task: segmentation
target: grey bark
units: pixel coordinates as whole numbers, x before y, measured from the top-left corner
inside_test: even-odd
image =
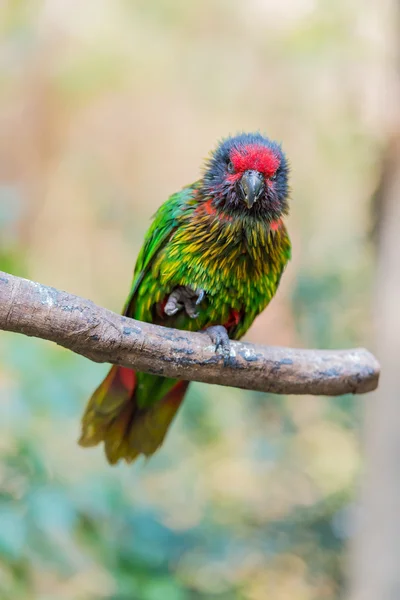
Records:
[[[333,350],[308,350],[254,345],[249,343],[231,342],[229,359],[217,353],[207,335],[171,329],[137,321],[116,314],[85,299],[41,284],[0,272],[0,329],[11,331],[49,340],[97,362],[108,362],[159,375],[241,388],[281,394],[296,394],[339,395],[347,393],[366,393],[376,388],[379,376],[379,363],[366,349]]]

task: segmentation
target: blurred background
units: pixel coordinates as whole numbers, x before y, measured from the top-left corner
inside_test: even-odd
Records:
[[[153,213],[170,194],[198,178],[203,160],[221,137],[241,131],[259,130],[282,142],[292,166],[292,197],[289,224],[294,252],[277,296],[246,337],[253,342],[323,348],[365,346],[377,352],[390,374],[377,393],[362,397],[282,397],[194,383],[162,449],[151,461],[110,468],[100,447],[87,451],[77,446],[82,409],[107,369],[49,343],[2,332],[0,336],[0,598],[6,600],[100,599],[127,600],[334,600],[348,596],[350,587],[360,599],[400,598],[400,594],[367,595],[379,577],[368,562],[381,564],[381,581],[388,582],[397,565],[382,559],[381,530],[400,539],[399,531],[389,519],[399,506],[383,488],[395,483],[395,403],[398,393],[399,320],[400,188],[398,12],[395,0],[204,0],[198,3],[181,0],[6,0],[0,3],[0,269],[90,298],[97,303],[119,312],[129,290],[134,262]]]

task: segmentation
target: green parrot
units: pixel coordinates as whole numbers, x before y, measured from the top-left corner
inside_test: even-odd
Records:
[[[157,211],[136,262],[131,290],[123,314],[138,320],[190,331],[206,331],[217,348],[229,353],[229,339],[238,340],[245,334],[256,317],[268,304],[276,292],[284,269],[291,255],[290,239],[282,219],[288,212],[288,163],[280,145],[258,133],[248,133],[222,140],[208,159],[201,179],[170,197]],[[112,465],[122,459],[130,463],[140,455],[150,456],[159,448],[188,388],[189,382],[134,371],[114,365],[90,399],[82,420],[82,433],[79,443],[85,447],[104,442],[106,457]]]

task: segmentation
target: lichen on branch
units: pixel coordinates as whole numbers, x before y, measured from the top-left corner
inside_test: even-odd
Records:
[[[249,343],[232,341],[230,355],[228,359],[217,353],[206,335],[167,328],[134,320],[117,314],[78,296],[0,271],[0,329],[48,340],[97,362],[107,362],[158,375],[253,390],[283,394],[341,395],[347,393],[364,393],[374,390],[378,384],[380,366],[375,357],[365,349],[331,350],[297,349],[255,345]]]

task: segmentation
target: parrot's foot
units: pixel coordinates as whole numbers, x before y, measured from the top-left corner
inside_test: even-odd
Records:
[[[215,345],[215,351],[218,352],[221,348],[221,352],[224,357],[224,364],[230,356],[230,340],[227,331],[225,327],[220,325],[215,326],[211,326],[204,330],[210,338]]]
[[[194,290],[188,286],[177,286],[169,296],[166,304],[164,308],[165,315],[172,316],[184,308],[185,311],[189,317],[193,319],[197,318],[199,313],[196,308],[204,298],[205,294],[204,290]]]

